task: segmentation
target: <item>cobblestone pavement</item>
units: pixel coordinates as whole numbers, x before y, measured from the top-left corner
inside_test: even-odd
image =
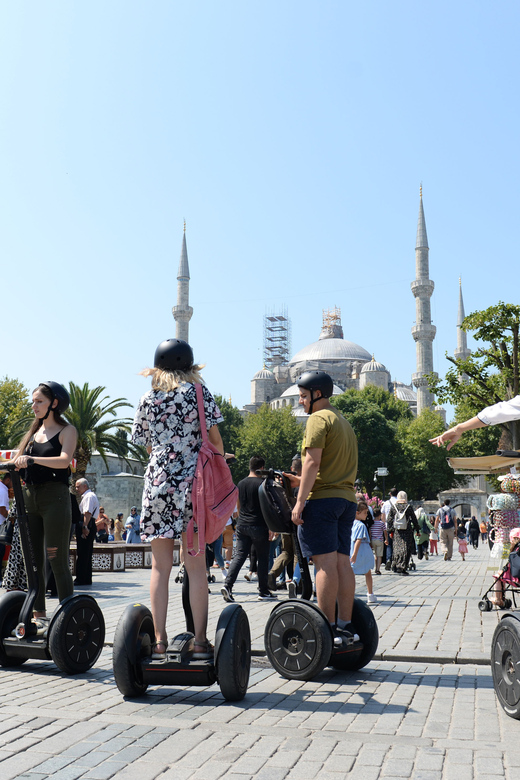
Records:
[[[471,552],[466,561],[445,562],[439,557],[418,563],[418,571],[405,579],[388,574],[373,579],[380,602],[374,609],[382,637],[376,659],[360,672],[347,673],[326,669],[312,682],[286,681],[273,671],[263,656],[255,655],[247,697],[238,704],[225,703],[217,685],[207,688],[150,687],[145,697],[124,701],[115,685],[111,669],[111,644],[116,623],[126,604],[140,600],[147,604],[149,572],[138,570],[117,574],[98,574],[90,591],[98,599],[107,623],[107,646],[94,670],[74,678],[62,675],[51,662],[26,662],[21,668],[0,670],[0,770],[2,779],[102,780],[106,778],[232,780],[305,780],[319,776],[320,780],[398,778],[418,780],[484,780],[513,777],[520,769],[520,756],[516,748],[520,722],[507,718],[495,698],[488,659],[491,637],[499,614],[478,612],[477,600],[490,583],[492,565],[487,547]],[[233,592],[250,617],[255,652],[262,653],[264,624],[273,605],[256,601],[256,586],[240,578]],[[170,635],[183,628],[179,587],[172,580]],[[210,600],[210,625],[213,629],[224,603],[220,595],[220,583],[213,584]],[[360,596],[364,591],[364,578],[357,578]]]

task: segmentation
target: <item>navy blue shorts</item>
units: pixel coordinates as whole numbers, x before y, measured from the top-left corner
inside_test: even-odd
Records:
[[[350,556],[351,542],[351,532],[356,512],[357,503],[341,498],[320,498],[307,501],[302,513],[303,525],[298,526],[298,536],[303,555],[307,558],[318,555],[336,552]]]

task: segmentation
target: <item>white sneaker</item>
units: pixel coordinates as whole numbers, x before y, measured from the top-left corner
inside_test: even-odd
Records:
[[[378,601],[377,597],[373,594],[367,594],[367,604],[374,604],[378,603]]]
[[[223,569],[221,569],[222,580],[225,582],[227,575],[227,571],[224,567]]]

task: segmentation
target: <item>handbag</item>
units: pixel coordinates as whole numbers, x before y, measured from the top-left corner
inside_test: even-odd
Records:
[[[186,529],[188,554],[193,556],[204,553],[206,544],[215,541],[223,532],[228,520],[236,506],[238,490],[234,484],[229,467],[224,457],[209,440],[206,425],[202,387],[200,383],[195,383],[202,441],[198,456],[195,474],[192,485],[192,496],[193,514]],[[198,551],[194,547],[195,524],[198,530]]]
[[[6,519],[0,527],[0,545],[8,546],[12,544],[14,525],[14,523],[10,521],[12,520]]]

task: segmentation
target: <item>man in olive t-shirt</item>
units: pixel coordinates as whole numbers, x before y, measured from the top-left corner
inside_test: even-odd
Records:
[[[357,639],[350,625],[355,589],[355,578],[350,563],[350,536],[356,510],[354,483],[357,471],[358,453],[356,435],[348,422],[329,402],[333,387],[331,376],[321,371],[310,371],[303,374],[298,381],[300,404],[309,415],[302,447],[303,466],[297,501],[292,513],[292,521],[299,526],[298,535],[304,557],[312,557],[316,570],[316,588],[318,605],[335,629],[335,645],[348,644]],[[338,606],[338,617],[336,621],[336,602]]]

